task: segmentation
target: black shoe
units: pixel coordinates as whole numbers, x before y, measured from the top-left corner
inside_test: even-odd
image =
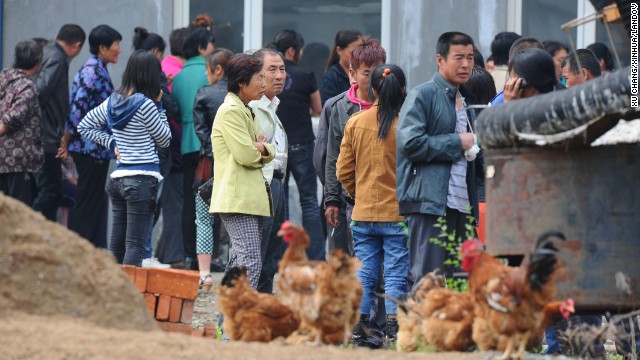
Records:
[[[369,315],[361,314],[360,319],[354,330],[352,335],[351,342],[356,346],[364,346],[367,341],[367,335],[366,330],[369,325]]]
[[[392,343],[396,341],[397,334],[399,329],[398,323],[396,318],[395,315],[387,315],[386,320],[386,338],[387,342]]]

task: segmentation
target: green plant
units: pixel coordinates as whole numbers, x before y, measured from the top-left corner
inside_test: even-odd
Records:
[[[455,269],[460,268],[460,250],[462,241],[461,237],[457,236],[455,228],[449,231],[445,217],[439,217],[434,227],[439,228],[440,232],[437,238],[430,238],[429,241],[445,249],[446,258],[444,262],[444,266]],[[468,284],[467,280],[453,277],[446,278],[447,287],[455,291],[463,292],[467,290]],[[467,216],[467,222],[465,226],[466,233],[464,239],[467,239],[475,236],[475,218],[471,216]]]

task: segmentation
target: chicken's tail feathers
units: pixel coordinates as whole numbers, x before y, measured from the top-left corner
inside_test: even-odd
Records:
[[[230,288],[234,287],[234,281],[242,276],[246,276],[247,272],[247,271],[246,267],[242,266],[238,267],[234,267],[230,268],[226,274],[224,276],[221,282],[221,285],[226,287],[230,287]]]
[[[555,231],[548,231],[538,238],[535,249],[531,254],[530,262],[528,268],[528,277],[533,289],[538,290],[545,284],[547,283],[556,269],[558,248],[554,245],[554,241],[559,239],[563,241],[567,239],[561,232]]]
[[[412,311],[418,314],[420,314],[417,310],[410,306],[407,302],[406,296],[404,294],[402,297],[398,298],[388,295],[384,293],[380,293],[376,292],[375,295],[381,298],[387,299],[397,304],[400,309],[407,313],[410,311]]]

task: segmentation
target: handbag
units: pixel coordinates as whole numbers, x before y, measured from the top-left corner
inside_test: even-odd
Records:
[[[213,177],[213,161],[211,157],[205,155],[201,156],[196,169],[194,180],[193,188],[196,189]]]

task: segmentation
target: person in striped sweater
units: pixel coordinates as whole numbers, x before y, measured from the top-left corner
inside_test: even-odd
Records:
[[[112,150],[117,154],[117,165],[110,177],[108,192],[111,198],[113,219],[111,240],[109,248],[119,264],[140,266],[144,255],[145,240],[155,212],[158,181],[162,179],[159,167],[159,159],[155,147],[168,147],[171,139],[171,135],[165,112],[161,104],[162,91],[159,82],[161,67],[158,58],[148,51],[138,50],[131,55],[123,75],[122,86],[100,105],[89,112],[78,125],[79,134]],[[101,130],[105,124],[108,130]]]

